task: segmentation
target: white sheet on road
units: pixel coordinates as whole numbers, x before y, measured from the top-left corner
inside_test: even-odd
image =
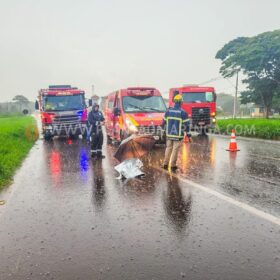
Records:
[[[117,178],[122,179],[120,178],[124,177],[127,179],[136,178],[134,177],[140,176],[145,174],[141,171],[141,169],[143,166],[143,164],[141,160],[136,158],[132,158],[124,161],[115,167],[115,170],[119,172],[120,174],[121,175]]]

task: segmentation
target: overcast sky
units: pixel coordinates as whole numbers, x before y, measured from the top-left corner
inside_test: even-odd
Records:
[[[36,97],[38,89],[46,87],[50,84],[71,84],[86,90],[89,96],[91,92],[91,85],[95,84],[95,93],[105,95],[117,89],[132,86],[154,86],[166,93],[170,87],[174,87],[189,83],[202,83],[218,76],[220,63],[215,57],[216,52],[227,42],[239,36],[250,36],[280,28],[280,0],[274,0],[171,0],[114,0],[0,0],[0,84],[1,88],[0,101],[10,100],[17,94],[23,94],[33,101]],[[231,83],[225,80],[219,80],[208,84],[216,87],[218,92],[234,93],[234,89]]]

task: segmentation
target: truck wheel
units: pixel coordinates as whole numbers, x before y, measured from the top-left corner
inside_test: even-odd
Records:
[[[52,140],[52,135],[48,134],[44,134],[44,140],[48,141]]]
[[[199,134],[202,135],[207,135],[208,131],[209,130],[205,127],[200,127],[199,130]]]
[[[70,134],[69,137],[70,139],[74,140],[78,139],[79,135],[80,134]]]
[[[128,137],[130,136],[127,134],[127,132],[121,130],[120,133],[120,140],[122,141]]]
[[[85,141],[86,140],[90,137],[87,135],[91,133],[91,129],[89,125],[85,125],[87,126],[85,127],[81,130],[82,137]]]
[[[120,141],[123,141],[124,139],[124,134],[122,130],[120,132]]]
[[[112,139],[108,134],[107,137],[107,144],[112,144]]]

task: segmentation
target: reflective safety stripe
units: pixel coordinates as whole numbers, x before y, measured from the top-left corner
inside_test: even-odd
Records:
[[[181,118],[173,117],[167,117],[167,128],[168,128],[168,121],[171,120],[175,120],[179,121],[179,131],[178,135],[170,134],[168,134],[168,129],[167,129],[167,133],[166,135],[167,137],[182,138],[181,132],[182,128],[182,120]]]
[[[167,137],[172,138],[179,138],[177,139],[182,138],[183,140],[183,136],[181,135],[177,135],[167,134],[166,133]]]
[[[95,150],[98,152],[102,152],[102,149],[97,149],[99,150]]]
[[[181,111],[180,110],[176,110],[172,109],[174,110],[169,110],[169,112],[174,113],[181,113]]]
[[[181,122],[182,122],[182,118],[176,117],[167,117],[167,120],[172,119],[177,120]]]
[[[188,122],[190,120],[188,119],[184,120],[183,119],[183,123]]]
[[[95,153],[99,150],[91,150],[91,152]]]

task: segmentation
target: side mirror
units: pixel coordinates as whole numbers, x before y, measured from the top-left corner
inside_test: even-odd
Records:
[[[113,111],[115,117],[116,116],[120,116],[120,112],[121,113],[119,108],[115,107]]]
[[[92,99],[89,99],[88,103],[89,105],[90,108],[93,104]]]
[[[39,110],[39,103],[37,99],[35,102],[35,110]]]

